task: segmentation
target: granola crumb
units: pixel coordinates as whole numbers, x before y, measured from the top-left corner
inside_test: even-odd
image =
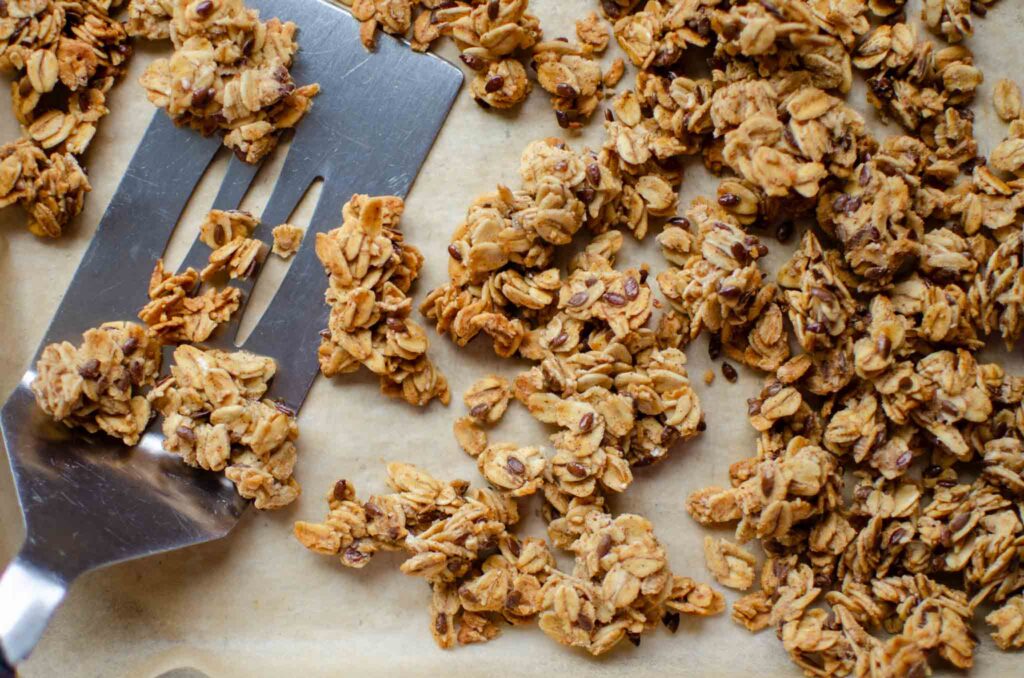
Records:
[[[302,228],[289,224],[282,224],[272,229],[273,243],[272,252],[283,259],[287,259],[294,255],[298,250],[301,244],[305,232]]]
[[[705,371],[703,376],[703,380],[706,385],[711,385],[714,381],[716,376],[714,371],[710,369]]]

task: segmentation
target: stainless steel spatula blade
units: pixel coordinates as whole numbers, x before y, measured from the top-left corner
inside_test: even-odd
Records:
[[[280,365],[273,392],[297,409],[317,374],[316,332],[325,325],[324,277],[313,250],[313,233],[339,225],[341,205],[355,192],[405,195],[424,160],[462,83],[461,71],[436,56],[415,53],[399,41],[383,37],[375,53],[366,53],[358,39],[358,24],[346,11],[318,0],[258,0],[252,3],[264,16],[294,21],[300,28],[300,52],[293,73],[297,83],[320,82],[322,91],[296,131],[265,214],[260,238],[287,219],[314,180],[323,179],[323,187],[302,248],[246,347],[276,359]],[[0,424],[28,533],[21,550],[0,578],[0,665],[16,665],[30,653],[73,579],[90,569],[222,537],[235,525],[246,504],[224,478],[185,467],[179,459],[162,451],[160,434],[151,430],[134,449],[107,437],[81,435],[49,420],[35,405],[29,385],[34,377],[34,362],[0,412]],[[67,340],[77,343],[85,330],[107,320],[132,319],[146,301],[146,282],[193,190],[219,148],[220,141],[175,128],[162,113],[157,113],[132,159],[35,357],[47,343]],[[232,159],[215,207],[237,208],[255,174],[255,169]],[[194,264],[207,253],[197,246],[187,258]],[[234,343],[233,326],[218,339],[224,345]]]

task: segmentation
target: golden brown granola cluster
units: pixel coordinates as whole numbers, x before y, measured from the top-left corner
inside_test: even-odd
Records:
[[[460,50],[462,62],[475,73],[470,85],[470,93],[483,108],[511,109],[526,99],[533,87],[524,60],[536,74],[537,83],[550,94],[557,120],[563,128],[576,129],[591,117],[604,95],[605,87],[613,88],[622,75],[622,60],[615,60],[604,73],[597,58],[607,48],[610,38],[609,26],[594,13],[577,23],[578,45],[563,39],[544,41],[539,19],[528,12],[529,0],[338,0],[351,8],[354,16],[361,21],[360,37],[367,49],[375,49],[377,28],[394,35],[405,36],[412,30],[411,44],[414,50],[425,51],[439,38],[449,35]]]
[[[720,612],[725,604],[720,594],[670,572],[664,549],[653,534],[651,524],[640,516],[624,514],[613,519],[594,507],[583,517],[579,536],[569,547],[576,557],[572,575],[559,571],[544,539],[520,539],[509,530],[520,520],[514,494],[490,489],[471,489],[467,481],[442,482],[410,464],[392,463],[387,465],[388,483],[394,493],[357,501],[353,484],[341,479],[328,494],[329,514],[323,523],[296,522],[295,537],[310,550],[339,557],[344,566],[362,568],[376,552],[402,550],[410,556],[399,568],[406,574],[425,578],[431,586],[430,629],[437,644],[442,648],[491,640],[499,634],[501,622],[517,625],[537,622],[542,630],[557,641],[601,655],[625,638],[638,642],[641,634],[663,622],[672,629],[678,625],[680,613],[704,615]]]
[[[151,102],[164,109],[176,124],[188,126],[205,134],[224,132],[224,144],[246,162],[257,163],[274,148],[282,132],[295,126],[310,108],[319,88],[317,84],[296,86],[289,71],[297,48],[295,24],[273,18],[265,22],[260,20],[258,11],[247,8],[242,0],[197,0],[169,3],[152,0],[130,0],[128,30],[131,35],[153,39],[170,39],[174,47],[173,56],[156,60],[139,79]]]
[[[55,420],[71,427],[81,427],[91,432],[101,431],[130,445],[136,444],[150,419],[151,407],[141,390],[153,383],[159,371],[161,359],[160,347],[153,337],[141,327],[132,323],[110,322],[84,332],[82,346],[76,347],[68,342],[51,344],[44,349],[36,366],[36,376],[30,386],[41,409]]]
[[[987,617],[1000,648],[1024,645],[1024,575],[1018,573],[1024,527],[1015,509],[1024,486],[1024,429],[1018,425],[1024,382],[974,355],[996,334],[1011,346],[1022,336],[1024,140],[1019,89],[1007,80],[993,91],[996,111],[1011,129],[987,160],[979,157],[970,105],[983,76],[967,47],[933,45],[901,13],[902,2],[817,3],[795,0],[651,2],[603,1],[618,42],[639,70],[633,88],[614,99],[601,152],[575,153],[556,141],[536,142],[524,152],[521,188],[479,197],[451,239],[448,283],[430,294],[422,310],[461,346],[483,331],[501,356],[519,354],[540,364],[517,379],[513,392],[542,420],[559,425],[553,458],[510,445],[489,445],[482,421],[463,417],[455,433],[492,483],[508,488],[512,475],[529,491],[545,490],[552,542],[564,549],[583,537],[589,515],[604,511],[604,492],[624,489],[630,464],[658,458],[659,443],[647,431],[678,422],[679,402],[663,392],[652,409],[635,388],[654,368],[648,361],[708,331],[711,351],[771,375],[749,405],[749,421],[760,436],[756,455],[731,465],[729,487],[707,487],[688,498],[687,509],[702,524],[736,523],[736,542],[709,537],[704,546],[709,569],[721,584],[750,592],[733,606],[733,619],[754,631],[773,625],[795,662],[810,675],[903,675],[926,671],[936,657],[962,668],[973,662],[972,618],[981,604],[999,607]],[[642,238],[652,220],[668,217],[658,241],[670,266],[657,279],[675,314],[651,331],[646,272],[614,269],[620,227]],[[699,154],[707,168],[722,177],[715,196],[695,200],[676,217],[680,159]],[[954,44],[971,32],[970,2],[925,2],[924,22]],[[868,101],[906,133],[878,140],[844,99],[858,71],[868,79]],[[764,266],[769,228],[784,242],[802,217],[816,220],[772,281]],[[565,274],[553,264],[555,251],[584,228],[596,237]],[[694,47],[712,49],[709,78],[680,75],[683,54]],[[589,647],[593,638],[552,623],[561,640]],[[691,435],[703,425],[698,403],[685,404]],[[758,541],[769,559],[761,570],[743,543]],[[675,378],[688,389],[684,369]]]
[[[322,373],[329,377],[358,370],[362,365],[379,376],[382,392],[391,397],[400,398],[413,405],[424,406],[436,398],[446,405],[450,398],[447,381],[426,354],[429,342],[424,329],[410,318],[413,303],[407,295],[421,268],[423,257],[415,247],[405,242],[398,225],[405,205],[401,198],[355,195],[343,208],[341,227],[316,235],[316,251],[329,276],[326,301],[331,308],[328,328],[324,332],[318,353]]]
[[[301,488],[293,476],[297,450],[294,441],[299,436],[294,412],[282,405],[263,398],[276,371],[274,360],[242,351],[231,353],[218,350],[204,350],[188,345],[176,347],[170,373],[148,393],[148,400],[163,416],[164,449],[180,456],[187,465],[213,471],[221,471],[235,484],[240,496],[253,500],[257,509],[276,509],[291,503],[299,496]]]
[[[28,227],[36,236],[58,237],[70,220],[80,213],[90,184],[75,157],[84,153],[96,132],[97,122],[108,113],[106,95],[125,70],[132,51],[123,25],[110,15],[118,4],[92,1],[14,0],[0,6],[0,69],[15,75],[11,88],[15,119],[23,126],[23,139],[0,147],[0,208],[19,203],[28,214]]]

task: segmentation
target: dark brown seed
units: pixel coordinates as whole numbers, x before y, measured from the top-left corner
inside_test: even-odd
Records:
[[[90,359],[78,368],[78,372],[84,379],[94,380],[99,377],[100,362],[96,359]]]
[[[590,632],[593,628],[593,623],[591,619],[587,616],[583,614],[580,614],[577,619],[577,626],[578,626],[585,631]]]
[[[776,229],[775,238],[781,243],[787,242],[791,237],[793,233],[793,223],[786,221],[779,224]]]
[[[627,631],[626,634],[627,638],[635,647],[639,647],[641,644],[641,638],[640,634],[632,632]]]
[[[213,97],[215,91],[211,88],[199,88],[192,91],[192,106],[200,108],[205,107]]]
[[[504,604],[505,608],[509,609],[513,609],[517,608],[520,604],[522,600],[522,595],[519,591],[513,590],[507,596]]]
[[[138,339],[131,337],[122,344],[122,353],[129,354],[135,351],[139,344]]]
[[[460,59],[470,68],[475,71],[479,71],[483,69],[486,64],[483,59],[471,54],[461,54]]]
[[[440,612],[435,619],[435,630],[439,635],[443,635],[447,633],[448,629],[448,623],[447,616],[444,612]]]
[[[722,367],[722,372],[724,377],[731,383],[735,383],[738,378],[738,374],[735,368],[731,364],[727,362],[723,362]]]
[[[588,186],[581,189],[577,192],[577,196],[582,202],[586,203],[590,203],[596,196],[596,191]]]
[[[629,276],[624,283],[624,294],[627,300],[635,300],[639,294],[639,285],[635,279]]]
[[[599,559],[608,554],[612,546],[612,539],[608,534],[604,534],[599,541],[596,552]]]
[[[555,337],[550,341],[549,346],[552,348],[556,348],[563,345],[567,341],[568,337],[567,333],[561,332]]]
[[[213,9],[213,3],[209,0],[204,0],[197,4],[195,8],[196,14],[202,18],[206,18],[210,14]]]
[[[407,327],[401,319],[393,317],[388,317],[386,321],[387,328],[391,330],[398,333],[404,333],[407,331]]]
[[[517,558],[521,555],[521,544],[517,538],[510,536],[508,542],[508,546],[511,553]]]
[[[770,497],[773,491],[775,482],[774,477],[774,471],[771,467],[767,466],[762,469],[760,482],[762,493],[765,498]]]
[[[581,478],[587,476],[587,470],[581,463],[577,462],[570,462],[567,466],[567,470],[573,475]]]
[[[942,474],[943,468],[938,465],[931,465],[924,469],[923,474],[926,477],[936,477]]]
[[[649,274],[649,270],[645,267],[641,269],[640,274],[640,283],[643,284],[647,281]]]
[[[831,292],[824,288],[819,286],[816,286],[811,288],[810,292],[812,296],[827,304],[832,304],[835,300],[835,296]]]
[[[331,337],[331,333],[330,329],[326,328],[322,329],[319,333],[319,337],[320,336],[325,339],[329,339]]]
[[[487,14],[489,19],[493,21],[497,19],[499,15],[500,11],[500,0],[489,0],[487,7]]]
[[[132,384],[137,386],[141,384],[144,372],[142,362],[134,359],[129,365],[128,370]]]
[[[373,518],[379,517],[383,515],[379,507],[371,502],[367,502],[364,506],[364,510],[368,517]]]
[[[625,305],[626,301],[625,297],[623,295],[613,292],[607,292],[603,295],[603,299],[609,304],[615,306],[621,306]]]
[[[333,490],[333,495],[335,499],[342,501],[347,498],[347,489],[348,485],[346,480],[340,480],[335,483]]]
[[[460,251],[455,244],[450,244],[448,247],[448,252],[453,259],[460,262],[464,259]]]
[[[492,107],[487,102],[482,99],[474,97],[474,101],[482,108],[486,110],[490,109]]]
[[[889,545],[892,546],[896,545],[903,539],[906,534],[905,530],[901,528],[897,528],[891,535],[889,539]]]
[[[675,612],[666,612],[662,618],[662,622],[667,629],[672,633],[676,633],[680,623],[680,614]]]
[[[586,174],[589,182],[595,187],[599,186],[601,179],[601,171],[600,166],[596,163],[590,163],[586,169]]]
[[[499,75],[494,75],[487,80],[484,88],[486,93],[493,93],[501,90],[505,83],[504,77]]]
[[[735,300],[742,296],[742,291],[738,287],[731,285],[724,285],[718,291],[718,293],[722,298]]]
[[[557,110],[555,112],[556,120],[559,126],[564,129],[568,129],[571,125],[571,121],[567,113],[563,111]]]
[[[750,254],[743,244],[736,242],[731,246],[730,250],[733,257],[735,259],[742,265],[749,263],[750,258]]]
[[[568,301],[568,305],[573,307],[577,307],[583,305],[588,300],[589,296],[585,291],[581,291],[572,295]]]
[[[950,524],[950,528],[954,533],[960,531],[969,521],[969,513],[959,513],[952,517]]]
[[[910,464],[913,458],[911,452],[908,451],[901,454],[896,460],[896,464],[899,469],[903,469],[907,468]]]
[[[349,546],[344,553],[344,557],[347,562],[354,563],[360,563],[368,559],[368,555],[360,551],[355,546]]]
[[[709,336],[708,349],[708,355],[711,360],[716,360],[721,356],[722,348],[722,342],[720,336],[716,334],[712,334]]]
[[[509,472],[515,475],[523,475],[525,471],[525,467],[521,461],[514,457],[509,457],[506,465]]]
[[[479,418],[488,412],[491,407],[485,403],[481,403],[471,408],[470,412],[471,416]]]
[[[556,93],[560,96],[566,98],[575,98],[579,96],[579,93],[577,89],[568,83],[558,83],[556,87]]]
[[[614,120],[614,116],[613,112],[609,109],[606,109],[604,114],[605,116],[606,121],[611,122],[615,121]]]
[[[691,225],[689,220],[685,217],[681,216],[676,216],[668,219],[667,223],[670,225],[677,226],[686,230],[690,230]]]
[[[956,480],[951,480],[946,479],[937,481],[937,485],[942,487],[949,488],[954,486],[957,484]]]
[[[741,201],[738,195],[731,193],[726,193],[718,197],[718,203],[723,207],[729,208],[739,205]]]
[[[886,335],[880,335],[876,342],[876,347],[879,354],[885,359],[889,357],[891,349],[891,342]]]
[[[778,394],[782,390],[783,386],[781,382],[777,381],[773,381],[766,389],[766,393],[769,397]]]
[[[589,412],[582,416],[579,422],[579,428],[581,432],[586,433],[590,432],[593,428],[595,419],[594,414],[595,413]]]
[[[190,443],[194,444],[196,441],[196,436],[193,430],[184,426],[179,426],[175,431],[176,435]]]
[[[760,400],[755,398],[750,398],[752,399],[748,399],[748,416],[752,416],[758,414],[761,410],[761,406],[762,404]]]

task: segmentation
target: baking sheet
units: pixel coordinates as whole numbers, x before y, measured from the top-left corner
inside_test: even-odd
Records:
[[[644,636],[639,650],[626,643],[599,660],[558,645],[534,627],[510,629],[492,643],[446,651],[435,648],[427,624],[428,585],[397,571],[400,556],[385,554],[363,571],[349,571],[332,559],[306,552],[290,535],[295,519],[320,520],[325,512],[324,494],[338,477],[353,480],[361,496],[384,489],[384,461],[404,459],[441,476],[481,481],[474,464],[455,444],[450,425],[464,410],[459,395],[477,378],[491,371],[510,377],[529,365],[524,361],[499,361],[484,342],[462,351],[432,333],[431,355],[448,376],[455,399],[448,409],[436,404],[422,411],[379,395],[376,379],[366,373],[317,382],[300,415],[300,458],[297,473],[305,492],[295,505],[275,513],[248,512],[234,532],[225,540],[92,573],[78,580],[31,659],[22,666],[23,676],[151,676],[188,666],[211,676],[494,675],[798,675],[771,630],[753,636],[722,615],[707,619],[684,618],[675,636],[662,629]],[[141,44],[128,78],[113,91],[111,108],[85,160],[93,186],[85,211],[62,240],[42,241],[22,230],[23,215],[14,208],[0,214],[0,315],[3,319],[0,394],[9,394],[24,371],[153,110],[135,80],[161,49]],[[417,300],[446,279],[446,244],[472,197],[501,183],[516,186],[519,154],[531,139],[561,135],[544,93],[537,91],[517,113],[482,112],[463,92],[410,194],[403,226],[409,240],[424,251],[427,263],[415,291]],[[736,385],[719,378],[709,387],[700,379],[709,365],[704,337],[689,347],[690,372],[707,413],[708,431],[676,449],[666,463],[637,471],[635,484],[612,505],[619,511],[637,511],[651,518],[676,571],[709,582],[701,547],[704,531],[685,515],[683,500],[692,489],[725,481],[729,463],[753,453],[753,433],[745,421],[745,400],[760,388],[757,376],[744,369]],[[978,25],[970,45],[986,75],[976,106],[976,132],[986,154],[1006,131],[990,106],[991,88],[998,77],[1013,77],[1024,62],[1024,4],[1001,0]],[[548,37],[573,36],[572,22],[598,6],[594,0],[532,0]],[[211,205],[224,158],[213,166],[190,204],[169,255],[170,264],[181,258],[199,217]],[[23,533],[6,464],[0,474],[0,563],[13,555]],[[544,444],[548,431],[515,405],[491,440]],[[1020,658],[996,650],[979,623],[984,640],[976,655],[976,675],[1010,675]],[[643,244],[627,241],[619,266],[649,262],[655,273],[666,266],[651,236]],[[695,162],[687,168],[681,201],[712,191],[716,182]],[[287,265],[272,257],[252,308],[258,313]],[[263,172],[248,207],[258,212],[267,196],[273,172]],[[569,142],[599,146],[603,133],[598,119]],[[543,535],[536,499],[524,507],[531,516],[520,533]],[[14,139],[18,128],[9,115],[1,116],[0,139]],[[773,246],[768,270],[783,261],[789,248]],[[850,101],[874,120],[859,89]],[[301,224],[310,212],[308,199],[294,221]],[[312,289],[309,303],[322,303],[322,289]],[[998,354],[1019,373],[1021,360]],[[439,51],[451,60],[457,53],[447,44]],[[724,589],[730,603],[739,595]],[[633,80],[629,72],[619,89]]]

